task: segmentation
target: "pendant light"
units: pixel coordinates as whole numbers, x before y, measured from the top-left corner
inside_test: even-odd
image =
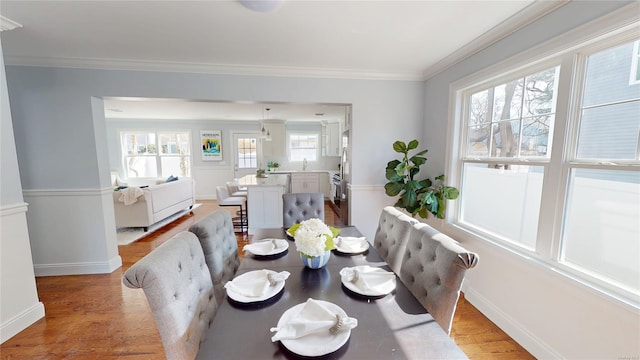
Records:
[[[265,119],[264,112],[265,109],[267,112],[267,116],[268,118],[268,113],[270,110],[270,108],[267,108],[263,109],[263,122],[261,131],[263,135],[260,137],[266,141],[272,141],[271,135],[269,130],[265,130],[264,123]]]

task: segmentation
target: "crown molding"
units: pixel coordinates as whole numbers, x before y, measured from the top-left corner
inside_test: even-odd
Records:
[[[452,54],[421,72],[386,72],[368,71],[360,69],[341,69],[319,68],[272,66],[179,62],[148,60],[138,60],[107,58],[57,58],[22,56],[10,56],[5,53],[5,65],[16,66],[49,67],[83,69],[138,71],[192,73],[222,75],[283,77],[324,78],[359,80],[423,81],[428,79],[465,59],[473,55],[569,2],[571,0],[561,0],[545,1],[537,0],[530,5],[492,29],[486,32]],[[6,18],[2,18],[3,25]]]
[[[0,32],[3,31],[11,30],[22,27],[22,25],[17,22],[14,21],[3,16],[0,16]]]
[[[366,71],[355,69],[336,69],[293,67],[261,66],[202,63],[174,62],[147,60],[148,61],[121,59],[77,58],[52,58],[21,56],[9,56],[5,55],[5,65],[20,66],[67,68],[84,69],[113,70],[144,71],[197,73],[223,75],[290,77],[370,80],[422,81],[422,74],[418,72],[414,73],[408,72],[403,73]]]
[[[572,1],[570,0],[562,0],[544,1],[536,0],[536,1],[501,23],[454,52],[442,60],[431,66],[423,72],[423,76],[422,80],[426,80],[447,69],[467,58],[479,52],[548,14]]]

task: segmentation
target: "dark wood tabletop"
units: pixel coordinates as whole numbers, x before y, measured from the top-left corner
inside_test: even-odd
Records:
[[[426,311],[398,278],[395,291],[383,298],[369,299],[350,292],[342,285],[339,272],[342,268],[360,265],[367,265],[389,269],[371,246],[366,254],[351,256],[340,256],[334,253],[324,268],[315,270],[304,267],[295,248],[294,242],[290,240],[288,252],[277,259],[259,260],[248,254],[242,260],[237,275],[258,269],[291,272],[283,291],[271,299],[256,305],[239,304],[227,298],[221,303],[205,341],[200,348],[197,359],[300,359],[279,343],[270,341],[273,334],[269,329],[275,326],[283,313],[291,307],[303,303],[310,298],[332,302],[340,307],[351,317],[358,319],[358,326],[351,330],[350,340],[337,351],[321,358],[330,359],[467,359],[465,355]],[[259,229],[254,236],[254,241],[267,238],[286,238],[283,229]],[[361,236],[356,227],[341,228],[341,236]]]

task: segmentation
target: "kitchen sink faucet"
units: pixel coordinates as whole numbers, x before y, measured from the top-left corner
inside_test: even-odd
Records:
[[[307,160],[305,157],[303,160],[303,171],[306,171],[307,167]]]

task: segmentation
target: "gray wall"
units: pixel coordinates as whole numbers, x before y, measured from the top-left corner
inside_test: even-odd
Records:
[[[235,76],[71,69],[7,66],[7,75],[14,119],[18,157],[23,175],[22,181],[24,189],[62,188],[94,188],[99,184],[97,156],[105,156],[96,147],[94,132],[102,132],[92,120],[91,97],[117,96],[166,97],[234,101],[239,100],[273,102],[333,102],[353,104],[353,182],[363,184],[384,184],[384,165],[379,159],[386,159],[394,155],[390,145],[396,138],[408,139],[422,132],[422,114],[423,90],[421,82],[317,79]]]
[[[366,236],[373,236],[381,209],[392,201],[384,195],[384,169],[388,159],[397,157],[390,146],[395,139],[411,139],[422,132],[424,88],[422,82],[243,76],[33,67],[7,66],[7,75],[19,165],[22,173],[22,186],[32,205],[30,229],[36,275],[57,275],[111,271],[120,264],[113,222],[113,209],[107,207],[111,165],[109,159],[108,133],[102,114],[102,102],[96,99],[110,96],[157,97],[233,101],[324,103],[352,104],[352,208],[351,223],[358,226]],[[53,204],[63,204],[70,211],[57,211]],[[72,227],[79,222],[77,214],[82,214],[82,227]],[[47,229],[42,228],[43,221],[50,225]]]

